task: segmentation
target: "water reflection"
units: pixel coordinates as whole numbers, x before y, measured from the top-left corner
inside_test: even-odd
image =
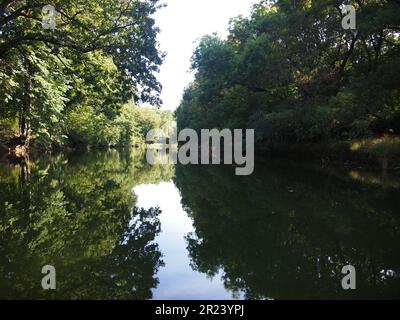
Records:
[[[137,151],[108,151],[43,157],[31,163],[27,161],[18,165],[0,164],[0,298],[61,299],[212,299],[246,298],[250,299],[361,298],[400,298],[400,177],[354,170],[343,170],[278,162],[257,162],[253,176],[235,177],[233,168],[224,166],[151,166],[146,163],[144,154]],[[349,263],[357,268],[357,291],[344,291],[341,287],[341,268]],[[41,287],[41,268],[49,263],[57,269],[57,291],[44,291]]]
[[[152,289],[159,284],[155,274],[163,264],[158,246],[153,240],[160,231],[159,210],[152,207],[146,210],[135,207],[136,199],[131,190],[138,183],[156,183],[165,179],[171,179],[174,169],[170,167],[152,167],[144,165],[143,156],[132,153],[105,152],[82,155],[60,156],[52,158],[45,157],[33,163],[16,166],[0,165],[0,210],[1,214],[0,229],[0,297],[7,298],[107,299],[147,299],[152,297]],[[43,265],[55,265],[57,272],[57,291],[43,291],[40,285],[43,276],[40,272]]]
[[[134,191],[138,198],[138,206],[146,208],[150,208],[154,206],[161,208],[162,212],[160,219],[162,228],[162,232],[157,236],[156,241],[159,245],[162,252],[165,265],[159,272],[157,276],[160,280],[160,284],[154,290],[153,299],[160,300],[177,300],[181,299],[198,300],[204,299],[217,300],[223,300],[232,299],[232,293],[226,290],[223,283],[218,276],[212,279],[201,273],[197,272],[191,268],[185,238],[188,233],[193,232],[192,220],[188,217],[181,204],[181,198],[179,192],[172,181],[168,183],[162,183],[158,185],[143,185],[135,187]]]
[[[235,293],[243,293],[247,299],[364,298],[400,298],[400,197],[398,182],[379,184],[377,179],[360,179],[360,173],[355,180],[352,174],[334,171],[326,172],[298,166],[258,162],[255,174],[249,177],[234,177],[231,168],[210,166],[177,167],[176,183],[181,192],[183,205],[194,222],[195,231],[187,236],[188,248],[194,269],[213,277],[223,270],[222,279],[227,289]],[[341,286],[341,268],[349,263],[357,268],[357,291],[344,291]]]

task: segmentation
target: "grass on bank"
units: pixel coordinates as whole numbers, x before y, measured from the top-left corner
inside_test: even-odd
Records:
[[[400,137],[390,136],[381,136],[383,137],[346,141],[329,141],[317,143],[276,144],[263,148],[263,153],[270,155],[289,157],[299,159],[314,159],[325,162],[357,163],[361,163],[374,166],[379,166],[384,169],[393,169],[400,172]]]

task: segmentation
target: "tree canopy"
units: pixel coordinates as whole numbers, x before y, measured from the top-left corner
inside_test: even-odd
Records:
[[[268,143],[275,142],[323,141],[331,139],[344,140],[400,132],[400,5],[399,1],[375,0],[352,0],[348,1],[330,0],[278,0],[274,1],[261,1],[253,7],[251,17],[238,17],[231,20],[227,39],[222,39],[216,35],[209,35],[202,38],[193,54],[192,68],[195,73],[195,81],[186,89],[182,102],[177,111],[177,119],[179,128],[255,128],[258,141]],[[345,30],[342,26],[343,15],[341,6],[346,4],[352,5],[356,8],[357,30]]]
[[[99,127],[103,127],[104,122],[112,122],[121,115],[121,107],[131,101],[159,106],[161,86],[156,79],[155,74],[163,60],[163,55],[159,50],[156,38],[158,30],[155,26],[153,15],[160,6],[157,0],[120,0],[104,1],[100,0],[88,1],[74,0],[52,1],[56,11],[56,29],[47,31],[42,24],[44,16],[42,10],[47,3],[37,0],[3,0],[0,7],[0,131],[3,137],[18,133],[24,141],[31,137],[45,145],[64,142],[71,136],[71,128],[84,122],[88,126],[97,121]],[[105,140],[110,145],[116,142],[107,140],[107,134],[116,134],[114,140],[121,138],[115,133],[97,131],[97,140]],[[71,124],[77,114],[82,116],[77,123]]]

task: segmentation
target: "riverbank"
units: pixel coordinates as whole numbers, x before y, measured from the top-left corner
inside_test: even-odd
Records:
[[[318,143],[296,143],[286,144],[282,143],[270,144],[256,144],[256,156],[264,158],[281,158],[285,159],[318,162],[325,166],[332,164],[348,166],[357,166],[361,165],[384,170],[400,171],[400,137],[381,137],[361,140],[341,141],[330,141]],[[59,146],[52,148],[42,148],[32,143],[29,147],[24,147],[18,146],[11,150],[5,145],[0,145],[0,159],[13,159],[13,161],[23,158],[35,158],[43,154],[55,154],[61,152],[86,151],[97,150],[134,148],[139,149],[148,148],[148,145],[130,145],[101,147],[83,146]]]
[[[400,170],[400,137],[384,137],[346,141],[329,141],[321,143],[269,144],[257,149],[256,153],[264,156],[281,157],[293,159],[297,159],[314,161],[318,161],[325,165],[330,163],[341,164],[349,166],[363,165],[371,167],[376,167],[385,170]]]
[[[89,152],[95,150],[122,149],[135,148],[139,149],[144,147],[141,146],[132,146],[126,145],[122,146],[106,146],[102,147],[98,146],[94,147],[89,145],[85,146],[83,145],[79,146],[63,145],[59,146],[43,147],[39,145],[33,144],[26,146],[17,146],[13,148],[9,148],[7,145],[3,144],[0,147],[0,161],[4,161],[6,159],[11,160],[11,162],[17,162],[21,159],[27,159],[25,158],[35,159],[43,155],[50,155],[62,153],[69,153],[78,151]]]

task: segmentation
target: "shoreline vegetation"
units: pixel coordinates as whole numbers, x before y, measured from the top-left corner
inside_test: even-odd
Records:
[[[144,139],[144,133],[152,128],[162,126],[172,118],[172,112],[155,111],[161,104],[161,85],[156,77],[164,58],[157,41],[158,29],[155,25],[154,14],[162,5],[156,0],[130,1],[122,5],[120,1],[93,1],[89,3],[64,0],[56,9],[56,28],[47,31],[42,25],[43,17],[42,6],[36,3],[16,0],[5,2],[0,8],[0,140],[12,154],[23,155],[35,151],[57,150],[63,148],[89,146],[96,148],[113,146],[140,145]],[[137,105],[148,105],[156,108],[142,108]]]
[[[0,159],[34,157],[40,153],[129,147],[146,148],[145,134],[152,128],[167,128],[176,119],[179,129],[254,129],[256,136],[255,153],[264,157],[282,157],[318,161],[325,165],[338,161],[346,166],[359,163],[387,170],[400,171],[400,3],[391,1],[345,1],[356,8],[358,31],[342,29],[343,14],[337,1],[259,1],[253,7],[249,17],[236,17],[230,21],[228,37],[223,39],[214,34],[205,36],[199,41],[192,58],[192,70],[196,78],[185,90],[181,103],[175,113],[159,110],[161,86],[156,77],[164,58],[157,43],[158,30],[155,26],[154,13],[162,6],[157,0],[133,2],[124,10],[116,3],[95,2],[90,6],[67,0],[57,11],[63,17],[75,17],[73,21],[66,20],[53,31],[44,30],[41,24],[42,10],[36,5],[22,7],[22,1],[12,1],[0,11]],[[151,105],[156,107],[143,108],[137,105]]]
[[[336,166],[343,166],[347,168],[363,167],[379,169],[383,172],[387,172],[400,173],[400,138],[392,137],[381,137],[383,138],[357,140],[351,141],[334,141],[319,143],[275,144],[259,146],[256,145],[255,154],[257,158],[268,159],[278,159],[295,160],[303,163],[309,161],[320,164],[321,167]],[[159,145],[142,143],[135,145],[97,146],[82,145],[72,146],[58,146],[52,149],[45,149],[38,147],[20,147],[10,153],[6,145],[0,145],[0,161],[6,161],[14,163],[29,162],[29,159],[35,159],[44,154],[72,153],[77,151],[88,152],[114,149],[118,150],[123,149],[131,149],[144,150],[148,148],[160,147]]]
[[[206,36],[200,40],[192,58],[192,68],[195,78],[185,91],[181,103],[176,112],[178,130],[185,128],[201,129],[250,128],[255,129],[256,143],[261,154],[300,159],[314,159],[326,163],[335,161],[347,164],[353,162],[364,163],[385,169],[395,169],[400,167],[400,3],[392,1],[295,1],[280,0],[276,1],[259,1],[253,6],[250,17],[236,17],[231,20],[226,39],[214,34]],[[357,20],[357,30],[346,30],[341,26],[344,15],[340,8],[341,4],[351,5],[355,8]]]
[[[131,104],[122,106],[120,115],[114,120],[108,120],[97,122],[88,120],[87,117],[96,117],[92,110],[88,111],[89,115],[85,116],[84,111],[80,110],[79,114],[73,115],[67,121],[75,122],[68,127],[67,139],[65,141],[47,144],[29,134],[27,140],[22,143],[20,135],[8,136],[0,135],[0,155],[6,153],[13,157],[21,157],[43,153],[48,153],[79,150],[86,151],[103,149],[130,148],[143,148],[147,146],[146,141],[146,135],[148,131],[154,128],[160,128],[160,134],[166,134],[171,125],[174,120],[173,112],[151,107],[138,107]],[[154,137],[155,140],[161,137]],[[83,120],[78,118],[83,116]]]
[[[349,167],[364,165],[368,167],[381,169],[384,171],[389,170],[397,173],[400,172],[400,138],[396,137],[382,137],[380,138],[373,138],[349,141],[327,141],[319,143],[278,144],[266,146],[259,150],[258,154],[265,156],[276,157],[282,157],[290,159],[318,161],[324,166],[331,164],[337,164]]]

